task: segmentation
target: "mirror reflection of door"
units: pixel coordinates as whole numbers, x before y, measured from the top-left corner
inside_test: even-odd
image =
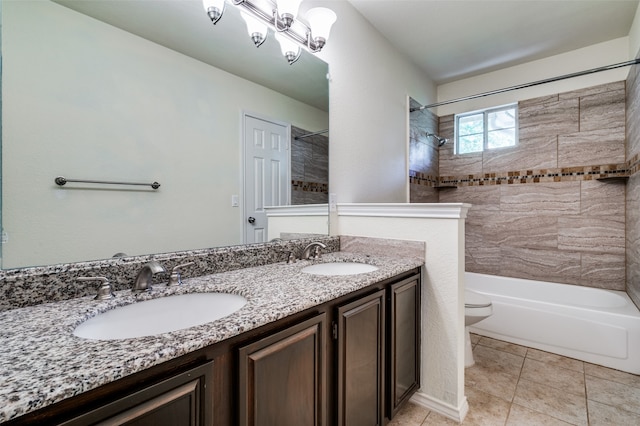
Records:
[[[289,139],[290,129],[288,125],[245,114],[244,119],[244,244],[264,242],[268,240],[267,219],[264,206],[277,206],[290,204],[290,143]]]

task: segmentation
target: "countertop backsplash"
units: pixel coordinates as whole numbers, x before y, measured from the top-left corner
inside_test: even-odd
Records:
[[[137,256],[131,256],[92,261],[4,270],[0,270],[0,311],[53,302],[96,294],[96,282],[77,282],[78,277],[106,277],[112,285],[115,291],[129,289],[141,267],[149,261],[157,261],[166,269],[167,273],[157,274],[153,280],[157,282],[166,282],[173,267],[190,262],[194,264],[181,269],[184,278],[194,277],[286,261],[291,251],[298,256],[306,245],[313,241],[320,241],[328,246],[322,251],[327,253],[340,251],[340,238],[326,236],[310,238],[278,241],[258,244],[233,246]]]

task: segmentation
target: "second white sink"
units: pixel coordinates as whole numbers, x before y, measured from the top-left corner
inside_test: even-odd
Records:
[[[96,316],[82,323],[75,328],[73,334],[79,337],[97,340],[110,340],[149,336],[183,329],[211,322],[231,314],[244,306],[248,301],[240,295],[221,293],[191,293],[179,295],[163,297],[135,303],[110,310]]]
[[[372,272],[378,270],[378,267],[368,264],[352,262],[333,262],[329,263],[321,263],[308,266],[302,269],[302,272],[310,274],[331,276],[344,275],[351,275]]]

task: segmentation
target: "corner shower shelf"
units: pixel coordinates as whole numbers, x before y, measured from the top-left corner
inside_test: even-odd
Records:
[[[629,178],[629,176],[625,175],[612,175],[610,176],[604,176],[596,178],[596,180],[604,182],[627,182]]]

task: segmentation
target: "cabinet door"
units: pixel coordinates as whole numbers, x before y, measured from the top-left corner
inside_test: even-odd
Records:
[[[338,426],[362,426],[382,425],[383,418],[385,325],[384,289],[338,308],[337,316],[338,364]]]
[[[239,349],[240,416],[240,425],[283,426],[326,425],[326,325],[326,314],[322,314]]]
[[[211,380],[213,373],[213,361],[202,366],[170,378],[155,385],[151,386],[64,423],[65,426],[105,425],[166,426],[186,426],[209,425],[213,424],[212,415],[212,409],[207,392],[213,392],[213,386]]]
[[[392,418],[401,407],[419,387],[420,371],[420,288],[419,279],[412,278],[392,285],[389,290],[390,329],[389,359],[390,369],[389,392],[389,417]]]

